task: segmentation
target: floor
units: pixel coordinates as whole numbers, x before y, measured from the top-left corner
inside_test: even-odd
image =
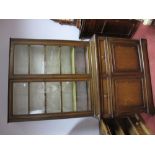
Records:
[[[137,31],[133,37],[133,39],[138,39],[143,38],[147,39],[148,53],[149,57],[150,69],[151,77],[152,87],[154,102],[155,104],[155,27],[141,24]],[[154,135],[155,133],[155,115],[153,116],[147,115],[149,114],[142,113],[142,117],[143,117],[145,121],[147,126]]]

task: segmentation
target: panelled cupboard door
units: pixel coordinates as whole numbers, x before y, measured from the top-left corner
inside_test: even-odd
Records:
[[[141,54],[139,41],[134,40],[122,39],[116,39],[111,38],[107,39],[107,42],[109,49],[111,68],[111,76],[113,103],[113,113],[115,116],[124,114],[133,113],[145,110],[145,106],[146,104],[145,99],[145,95],[143,91],[144,89],[143,71],[142,62],[142,56]]]
[[[147,53],[146,40],[134,40],[118,38],[109,38],[96,36],[96,40],[97,42],[96,46],[98,54],[98,62],[100,82],[100,88],[101,110],[101,117],[111,117],[125,115],[129,115],[135,113],[144,111],[150,113],[155,110],[154,109],[152,97],[150,77],[149,69],[149,65]]]

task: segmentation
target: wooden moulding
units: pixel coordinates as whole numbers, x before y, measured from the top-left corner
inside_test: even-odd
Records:
[[[99,84],[99,80],[98,61],[97,56],[98,58],[98,52],[96,43],[96,39],[94,36],[90,41],[90,55],[91,55],[90,59],[91,65],[90,63],[92,76],[91,83],[91,92],[92,90],[91,94],[93,94],[92,99],[91,97],[92,101],[92,105],[93,105],[92,109],[94,109],[94,116],[99,119],[100,119],[100,97]]]
[[[20,46],[20,44],[33,45],[46,45],[61,46],[75,46],[84,47],[88,46],[89,42],[85,41],[80,41],[64,40],[55,40],[39,39],[32,39],[16,38],[10,38],[11,43],[11,47],[13,45],[19,44]]]
[[[147,48],[147,40],[145,39],[141,39],[140,42],[141,46],[142,56],[144,71],[144,77],[145,89],[146,95],[147,109],[147,113],[154,114],[155,114],[155,107],[153,101],[152,89],[151,82],[150,72],[149,63]]]
[[[64,119],[69,118],[84,117],[93,116],[93,112],[91,111],[87,112],[89,111],[86,111],[82,112],[71,112],[57,113],[41,114],[21,115],[9,115],[8,123],[9,122],[15,122],[28,121],[43,120],[58,119]]]

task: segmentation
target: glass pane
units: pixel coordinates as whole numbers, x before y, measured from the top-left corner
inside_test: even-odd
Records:
[[[45,111],[45,102],[44,87],[44,82],[33,82],[31,83],[30,84],[30,114],[35,114],[44,113]]]
[[[86,72],[86,61],[85,52],[84,48],[79,47],[75,47],[75,69],[76,73],[81,74],[87,73]]]
[[[28,57],[29,52],[28,47],[27,45],[16,45],[14,51],[14,74],[28,74],[28,61],[29,55]]]
[[[77,111],[87,111],[87,83],[84,81],[78,81],[77,84]]]
[[[49,74],[60,74],[60,48],[56,46],[47,46],[46,49],[46,73]]]
[[[13,86],[13,114],[17,115],[22,114],[28,114],[28,84],[26,83],[14,83]]]
[[[63,108],[63,112],[69,112],[73,111],[73,102],[72,87],[72,82],[62,82],[62,98]]]
[[[72,70],[71,69],[71,47],[67,46],[62,46],[61,49],[61,73],[64,74],[71,74]]]
[[[46,108],[47,113],[52,113],[61,112],[61,91],[60,82],[47,82],[46,85],[46,98],[47,96],[46,100],[47,104],[47,110]]]
[[[30,73],[33,74],[44,74],[44,46],[40,45],[33,45],[31,46],[30,59]]]

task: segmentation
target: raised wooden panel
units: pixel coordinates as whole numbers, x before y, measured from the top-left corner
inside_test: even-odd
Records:
[[[114,110],[116,114],[120,113],[129,112],[136,110],[138,111],[139,110],[142,108],[144,108],[144,104],[143,89],[142,79],[130,78],[121,78],[119,79],[115,79],[114,82],[114,88],[115,104],[115,108]]]
[[[139,53],[138,53],[139,51],[138,46],[137,46],[134,44],[120,43],[116,43],[118,44],[114,44],[111,46],[112,50],[112,54],[113,68],[113,72],[140,72],[140,64]]]

